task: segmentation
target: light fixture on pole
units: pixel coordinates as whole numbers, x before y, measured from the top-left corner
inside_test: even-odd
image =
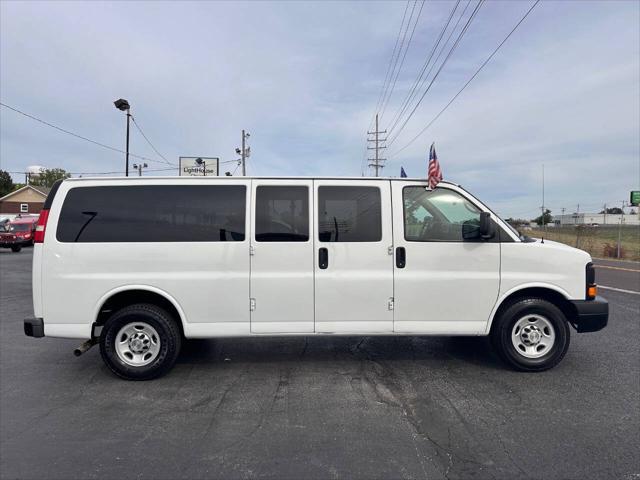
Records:
[[[128,101],[122,98],[113,102],[116,108],[122,111],[126,111],[127,120],[126,137],[126,159],[125,174],[128,178],[129,174],[129,153],[130,119],[131,116],[130,111],[130,105]]]
[[[133,164],[133,168],[138,170],[139,174],[139,176],[142,176],[142,169],[148,167],[147,163],[144,163],[140,164]]]
[[[203,168],[203,176],[206,176],[206,161],[199,157],[197,159],[196,157],[195,163],[200,166],[200,164]]]
[[[236,148],[236,153],[241,155],[242,175],[245,176],[246,174],[246,160],[250,155],[250,147],[246,146],[246,140],[250,137],[250,133],[242,129],[242,144],[241,148]]]

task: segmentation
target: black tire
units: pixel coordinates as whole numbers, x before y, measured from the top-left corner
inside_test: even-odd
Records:
[[[564,314],[557,306],[546,300],[539,298],[529,298],[516,301],[507,307],[499,317],[495,319],[491,331],[491,343],[503,361],[518,371],[536,372],[547,370],[558,364],[566,354],[570,343],[570,326]],[[548,351],[538,358],[528,358],[513,345],[512,336],[516,322],[529,315],[538,315],[547,320],[553,328],[555,336],[555,341]]]
[[[20,246],[12,246],[11,248],[12,252],[16,253],[21,251],[22,247]]]
[[[163,309],[153,304],[135,304],[123,308],[117,311],[106,321],[100,337],[100,349],[103,360],[113,373],[126,380],[147,380],[159,377],[168,372],[174,365],[181,348],[181,334],[175,319]],[[157,332],[159,339],[159,350],[154,360],[149,364],[142,366],[133,366],[126,363],[120,358],[116,350],[116,337],[122,328],[129,324],[138,322],[149,325]]]

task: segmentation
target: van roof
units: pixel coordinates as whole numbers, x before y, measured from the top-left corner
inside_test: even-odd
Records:
[[[128,181],[161,180],[179,180],[210,179],[215,180],[262,179],[275,180],[279,179],[286,180],[339,180],[368,181],[376,180],[381,181],[398,181],[427,182],[426,178],[375,177],[357,177],[335,176],[207,176],[148,176],[144,177],[136,176],[130,176],[128,177],[91,177],[73,178],[65,179],[64,182],[101,181],[111,181],[116,180],[120,181],[124,180]],[[443,181],[439,183],[461,186],[453,182]]]

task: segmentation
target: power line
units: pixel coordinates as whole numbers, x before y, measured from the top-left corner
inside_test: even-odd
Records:
[[[425,97],[452,55],[457,48],[459,44],[484,2],[484,0],[479,0],[478,4],[477,4],[466,23],[453,44],[439,68],[434,75],[431,81],[414,107],[411,112],[402,124],[400,128],[391,140],[388,145],[392,145],[404,129],[411,118]]]
[[[132,114],[131,119],[132,119],[134,124],[140,133],[147,142],[158,156],[162,158],[164,162],[170,165],[175,165],[175,164],[167,160],[165,156],[161,154],[151,142],[145,134],[133,115]]]
[[[425,76],[425,73],[430,64],[437,49],[445,33],[448,28],[461,0],[457,0],[445,24],[437,38],[425,62],[422,67],[418,76],[412,86],[403,103],[394,116],[388,129],[391,134],[401,119],[406,110],[414,99],[417,92],[421,89],[432,70],[433,66]],[[467,4],[456,24],[451,32],[455,31],[460,20],[471,2],[471,0],[468,0]],[[451,35],[450,35],[442,46],[447,44]]]
[[[394,46],[385,77],[379,96],[375,109],[373,113],[371,123],[373,122],[373,117],[378,110],[386,93],[388,85],[387,84],[391,77],[390,76],[392,64],[393,64],[401,34],[404,26],[404,23],[410,2],[410,0],[407,0],[400,28],[398,32]]]
[[[401,23],[396,39],[385,75],[385,77],[379,93],[377,102],[371,117],[369,128],[371,128],[375,118],[376,113],[379,112],[379,108],[382,104],[382,100],[386,95],[388,87],[388,82],[390,82],[390,77],[392,65],[393,65],[401,35],[404,27],[406,16],[410,2],[410,0],[407,0],[405,6]],[[363,177],[364,175],[367,157],[367,151],[368,141],[365,141],[361,163],[361,173]]]
[[[515,26],[496,48],[463,86],[452,98],[445,106],[417,135],[404,146],[389,156],[393,157],[411,145],[437,120],[476,77],[479,73],[500,49],[523,22],[538,4],[541,0],[536,0],[535,2]]]
[[[418,23],[422,10],[424,6],[424,0],[422,0],[421,4],[412,29],[410,36],[408,40],[399,66],[395,73],[392,84],[385,102],[382,106],[382,110],[380,115],[381,119],[383,117],[392,95],[396,85],[397,80],[404,64],[406,56],[408,51]],[[403,43],[410,24],[413,17],[413,14],[418,0],[416,0],[414,3],[411,14],[406,27],[405,32],[403,36]],[[401,49],[402,51],[402,44]]]
[[[125,154],[127,153],[125,151],[102,143],[88,138],[65,129],[57,126],[32,115],[26,113],[16,108],[10,106],[1,102],[0,101],[0,106],[4,107],[22,115],[59,131],[107,149],[120,153]],[[165,163],[154,159],[135,154],[129,153],[130,156],[143,160],[160,163]]]

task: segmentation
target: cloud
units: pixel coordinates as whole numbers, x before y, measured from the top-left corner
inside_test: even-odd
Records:
[[[0,7],[0,96],[4,102],[89,137],[122,149],[124,141],[124,117],[111,104],[118,97],[128,98],[135,116],[157,148],[173,162],[181,155],[207,155],[233,161],[243,127],[252,133],[249,173],[265,175],[360,175],[365,136],[404,11],[404,2],[45,2],[1,2]],[[422,138],[390,161],[384,173],[397,176],[402,164],[411,176],[424,176],[428,143],[436,141],[445,177],[464,185],[504,215],[533,216],[540,204],[542,162],[546,168],[547,203],[555,210],[577,204],[592,205],[621,200],[640,182],[639,4],[632,2],[542,2],[486,68]],[[0,109],[0,161],[4,170],[21,171],[31,164],[94,172],[123,169],[123,156],[56,132],[10,111]],[[486,2],[453,57],[389,153],[406,143],[439,111],[508,32],[530,4],[521,2]],[[385,127],[403,99],[453,4],[427,1],[384,120]],[[153,151],[134,129],[131,151],[155,158]]]

